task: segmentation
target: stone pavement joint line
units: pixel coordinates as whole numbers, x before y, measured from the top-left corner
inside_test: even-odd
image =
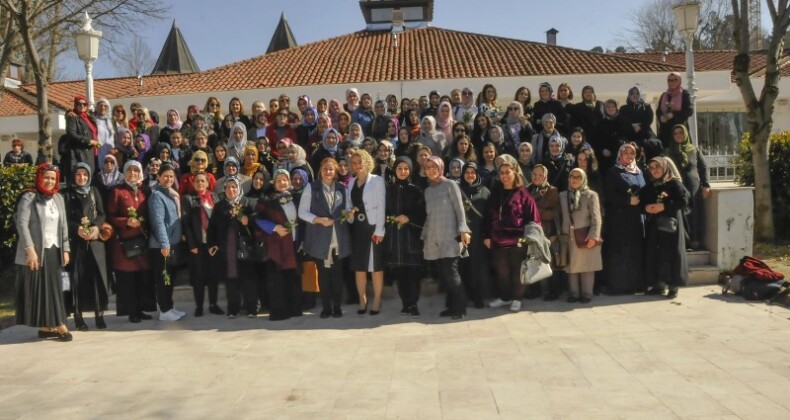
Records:
[[[424,297],[419,304],[423,317],[416,320],[398,315],[398,299],[385,299],[381,316],[356,315],[356,305],[345,306],[343,319],[319,319],[316,313],[281,322],[269,322],[266,316],[229,320],[222,316],[187,317],[179,322],[146,321],[132,325],[123,317],[107,316],[109,330],[76,332],[72,343],[37,340],[35,329],[17,326],[0,331],[0,419],[189,418],[470,419],[790,419],[790,368],[786,352],[790,345],[790,310],[721,296],[716,286],[684,288],[676,301],[638,296],[597,297],[588,305],[528,300],[518,314],[504,309],[470,309],[467,319],[458,323],[437,317],[445,299],[441,296]],[[192,305],[182,301],[178,306],[189,313]]]

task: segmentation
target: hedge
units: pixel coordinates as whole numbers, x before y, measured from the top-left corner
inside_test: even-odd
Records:
[[[775,230],[777,239],[782,238],[790,240],[790,131],[783,131],[771,134],[770,139],[771,144],[769,152],[769,159],[772,195],[773,201],[773,211]],[[750,133],[746,132],[738,146],[738,158],[736,162],[736,182],[745,186],[754,186],[754,170],[750,145]]]
[[[0,238],[3,238],[0,244],[0,250],[5,261],[11,254],[13,255],[16,238],[14,223],[14,217],[16,210],[15,206],[20,195],[25,190],[33,187],[35,178],[35,167],[31,165],[14,165],[8,166],[0,167]]]

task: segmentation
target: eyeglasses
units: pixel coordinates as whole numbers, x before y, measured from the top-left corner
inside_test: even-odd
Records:
[[[137,113],[136,116],[139,117],[145,117],[145,114],[143,113]]]
[[[679,80],[676,78],[668,78],[667,81],[670,82],[674,82]]]
[[[200,158],[195,158],[194,161],[197,162],[206,162],[206,159]]]
[[[114,111],[116,114],[125,114],[125,111],[121,109],[118,109]]]
[[[465,96],[471,96],[472,94],[472,92],[466,91],[467,92],[463,92],[462,95]]]

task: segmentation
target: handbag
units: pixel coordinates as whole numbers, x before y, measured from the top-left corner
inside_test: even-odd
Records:
[[[659,231],[665,233],[676,233],[678,230],[678,222],[675,217],[667,216],[658,216],[656,219],[656,226]]]
[[[589,233],[590,227],[584,227],[582,228],[573,228],[574,238],[577,247],[582,248],[587,248],[587,238]]]
[[[253,261],[258,262],[265,262],[269,260],[268,256],[265,242],[263,239],[255,238],[254,242],[253,251]]]
[[[148,240],[143,236],[139,236],[134,238],[128,239],[119,239],[123,251],[126,258],[132,258],[140,256],[147,252],[148,248]]]
[[[536,258],[529,257],[523,260],[521,266],[520,277],[521,283],[527,285],[532,284],[550,277],[553,273],[550,264],[544,262]]]
[[[253,252],[252,239],[246,236],[238,235],[237,248],[237,259],[240,261],[252,261],[253,257]]]
[[[318,272],[316,262],[307,260],[303,262],[302,267],[301,281],[302,287],[302,292],[311,292],[316,293],[320,291],[318,280]]]

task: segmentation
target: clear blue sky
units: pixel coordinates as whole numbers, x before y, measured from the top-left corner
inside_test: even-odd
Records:
[[[365,25],[357,0],[307,0],[289,1],[267,0],[161,0],[171,6],[168,18],[142,27],[138,33],[147,42],[155,59],[159,54],[174,17],[200,68],[204,70],[263,54],[267,48],[281,12],[285,13],[298,44],[303,44],[364,29]],[[586,50],[599,46],[612,49],[622,44],[621,37],[629,29],[628,14],[646,0],[435,0],[433,26],[449,29],[493,35],[545,43],[545,31],[553,27],[559,30],[558,45]],[[84,67],[72,51],[64,62],[64,79],[80,79],[84,77]],[[111,77],[117,75],[105,56],[95,63],[95,77]],[[769,14],[763,6],[763,22]]]

